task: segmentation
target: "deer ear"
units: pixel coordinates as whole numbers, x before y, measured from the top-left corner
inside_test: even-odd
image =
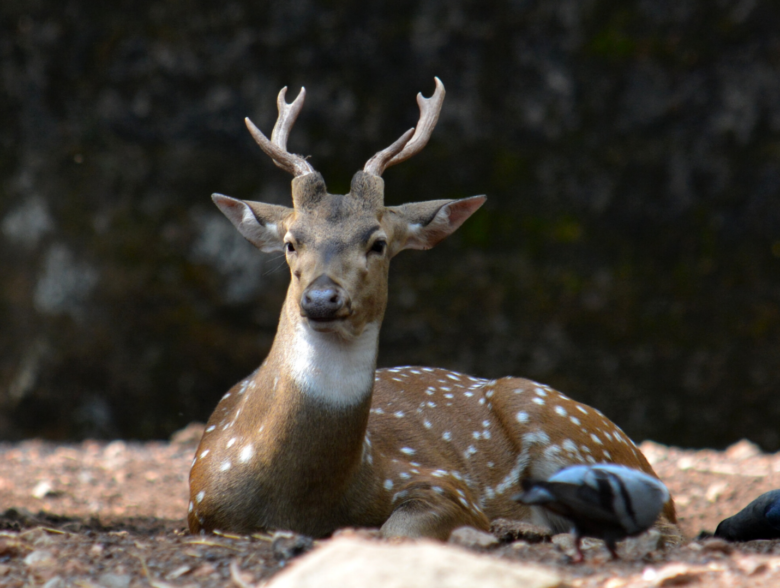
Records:
[[[401,226],[400,237],[397,241],[396,253],[404,249],[418,249],[425,250],[430,249],[452,233],[464,223],[486,200],[486,196],[480,195],[457,200],[440,200],[406,204],[398,207],[388,207],[388,211],[397,218]]]
[[[264,252],[283,251],[283,240],[284,234],[281,224],[293,210],[287,207],[256,202],[244,201],[220,194],[213,194],[212,199],[218,207],[248,241]]]

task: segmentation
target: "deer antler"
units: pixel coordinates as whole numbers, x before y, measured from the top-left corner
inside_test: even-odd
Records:
[[[286,146],[289,133],[303,105],[305,98],[305,88],[302,87],[298,97],[289,105],[285,99],[287,87],[283,87],[277,98],[277,105],[279,114],[272,133],[272,137],[270,141],[252,122],[249,118],[245,119],[246,126],[253,137],[262,150],[271,158],[277,166],[297,177],[316,171],[305,158],[299,155],[289,153]]]
[[[438,120],[445,94],[444,86],[438,77],[435,78],[436,87],[432,98],[424,98],[421,92],[416,96],[420,111],[420,116],[417,127],[406,132],[395,142],[385,149],[377,153],[367,161],[364,167],[364,172],[379,176],[389,167],[406,160],[420,152],[426,145]]]

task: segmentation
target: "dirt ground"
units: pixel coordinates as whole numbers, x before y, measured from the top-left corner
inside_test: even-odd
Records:
[[[197,426],[180,433],[171,443],[93,442],[59,444],[37,441],[0,444],[0,587],[44,586],[51,588],[215,587],[232,585],[244,588],[271,577],[297,555],[311,547],[309,539],[282,533],[247,537],[219,536],[196,537],[186,534],[184,519],[188,502],[187,476],[198,434]],[[623,560],[611,562],[601,542],[586,540],[586,564],[573,565],[566,554],[572,544],[568,535],[537,543],[529,535],[513,542],[504,529],[495,530],[501,542],[489,547],[470,546],[503,558],[541,563],[558,571],[569,586],[620,588],[624,586],[780,586],[780,541],[755,541],[738,545],[698,537],[702,531],[713,531],[721,519],[734,513],[764,491],[780,487],[780,454],[764,454],[744,440],[724,452],[680,450],[646,442],[641,447],[676,499],[681,527],[687,538],[682,545],[660,548],[652,533],[620,545]]]

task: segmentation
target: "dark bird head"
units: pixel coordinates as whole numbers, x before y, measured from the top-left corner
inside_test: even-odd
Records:
[[[731,541],[747,541],[759,539],[780,539],[780,488],[763,494],[754,500],[738,513],[721,521],[715,530],[715,536]]]

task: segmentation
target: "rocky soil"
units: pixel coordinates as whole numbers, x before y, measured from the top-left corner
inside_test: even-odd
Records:
[[[334,540],[316,541],[284,533],[231,536],[190,537],[185,530],[184,517],[187,505],[187,475],[198,430],[195,426],[177,435],[171,443],[99,442],[60,445],[36,440],[0,446],[0,585],[11,588],[27,586],[101,588],[253,586],[268,580],[307,550],[334,545]],[[463,548],[515,564],[543,566],[559,584],[578,587],[669,586],[780,586],[780,541],[757,541],[735,545],[701,536],[761,493],[780,486],[780,454],[764,454],[744,440],[723,452],[683,450],[646,442],[641,447],[677,499],[681,527],[687,538],[680,546],[663,547],[656,532],[620,544],[621,561],[612,562],[600,541],[586,541],[586,564],[573,565],[570,561],[571,536],[544,537],[506,520],[494,526],[493,535],[459,532],[450,550]],[[339,534],[367,543],[387,545],[374,539],[370,531],[348,531]],[[418,572],[398,565],[398,574]]]

